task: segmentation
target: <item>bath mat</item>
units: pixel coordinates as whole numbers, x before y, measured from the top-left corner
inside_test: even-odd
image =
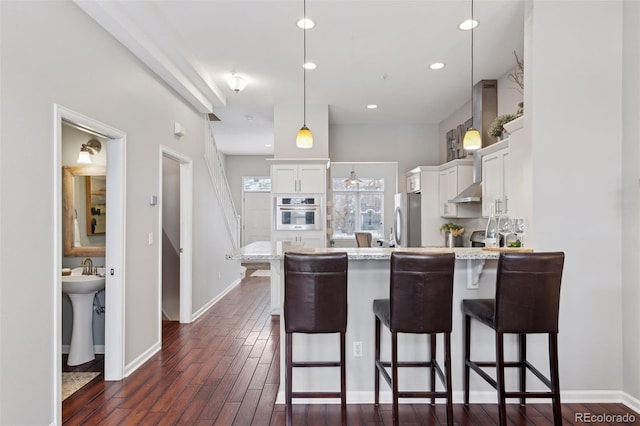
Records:
[[[271,273],[270,270],[257,270],[251,274],[251,277],[270,277]]]
[[[92,380],[101,373],[98,372],[62,372],[62,399],[63,401]]]

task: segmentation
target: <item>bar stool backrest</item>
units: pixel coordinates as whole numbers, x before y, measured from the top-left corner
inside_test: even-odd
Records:
[[[371,247],[372,239],[372,234],[368,232],[355,232],[355,236],[358,248],[359,247]]]
[[[560,290],[564,260],[564,252],[549,252],[547,253],[502,253],[499,259],[497,274],[495,308],[495,327],[497,332],[514,333],[558,333]]]
[[[347,319],[347,274],[348,262],[347,253],[324,253],[320,254],[298,253],[285,253],[284,260],[284,319],[286,332],[309,333],[329,333],[346,331]]]
[[[441,333],[452,332],[452,301],[455,260],[455,254],[451,253],[437,254],[425,254],[394,252],[391,257],[390,316],[390,331],[410,333]]]

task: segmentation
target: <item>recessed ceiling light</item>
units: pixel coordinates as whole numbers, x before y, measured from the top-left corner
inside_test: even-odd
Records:
[[[313,70],[317,68],[317,66],[315,63],[308,61],[303,64],[303,68],[304,68],[307,70]]]
[[[314,27],[315,23],[312,19],[308,18],[301,18],[301,19],[297,21],[297,26],[302,29],[310,29]]]
[[[430,65],[429,68],[433,70],[437,70],[441,69],[445,67],[445,64],[441,62],[435,62]]]
[[[477,20],[468,19],[459,24],[458,28],[465,31],[470,30],[477,27],[479,23],[478,22]]]
[[[265,147],[270,147],[273,145],[269,144],[265,144]]]
[[[371,109],[375,109],[379,106],[376,104],[370,104],[366,106],[368,107],[366,108]]]

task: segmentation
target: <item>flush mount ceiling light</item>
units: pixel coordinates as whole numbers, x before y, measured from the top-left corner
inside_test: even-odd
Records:
[[[433,70],[439,70],[445,67],[445,64],[441,62],[435,62],[430,65],[429,68]]]
[[[298,132],[296,139],[296,147],[305,149],[312,148],[313,144],[313,136],[310,130],[306,125],[306,72],[307,68],[303,66],[303,125]],[[303,64],[307,64],[306,57],[306,29],[312,27],[302,26],[299,23],[306,20],[306,0],[303,0],[303,18],[297,23],[303,30]]]
[[[236,71],[232,71],[232,77],[227,80],[228,85],[233,91],[237,93],[245,89],[248,83],[249,82],[245,79],[239,76],[234,72]]]
[[[358,178],[354,169],[351,170],[349,178],[345,179],[344,182],[347,185],[355,185],[363,182]]]
[[[471,30],[476,27],[478,26],[478,21],[474,20],[472,15],[472,18],[466,20],[459,24],[458,28],[461,30],[466,31]]]
[[[303,64],[303,68],[307,70],[313,70],[317,68],[317,66],[315,63],[308,61]]]
[[[470,128],[465,132],[463,139],[463,148],[466,150],[476,150],[480,149],[482,145],[481,136],[478,130],[474,128],[472,123]],[[472,25],[471,30],[471,96],[472,118],[473,123],[474,109],[473,82],[474,59],[473,50],[474,44],[473,40],[474,30]],[[473,0],[471,0],[471,21],[476,22],[476,26],[478,22],[473,20],[474,13]]]
[[[297,21],[297,26],[302,29],[310,29],[314,27],[315,26],[315,22],[311,19],[306,17],[306,14],[304,17]]]
[[[376,104],[369,104],[368,106],[367,104],[367,109],[377,109],[378,107],[378,105]]]
[[[86,143],[81,145],[81,148],[78,156],[77,163],[84,164],[91,164],[92,162],[90,156],[99,153],[101,150],[101,144],[99,140],[95,139],[91,139]]]

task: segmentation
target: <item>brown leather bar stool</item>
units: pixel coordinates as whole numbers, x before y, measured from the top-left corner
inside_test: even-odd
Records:
[[[498,391],[499,422],[502,426],[506,425],[506,398],[519,398],[521,404],[525,404],[526,398],[551,398],[553,405],[554,425],[562,425],[559,383],[557,339],[560,290],[564,259],[564,253],[560,252],[550,253],[517,253],[501,254],[498,264],[495,299],[462,300],[462,310],[465,317],[464,346],[464,404],[469,405],[469,373],[471,368]],[[494,329],[496,334],[496,362],[470,361],[471,317]],[[535,333],[548,333],[549,344],[550,378],[546,377],[526,359],[526,335]],[[504,333],[518,334],[519,358],[517,362],[504,362]],[[505,392],[505,367],[519,367],[519,380],[520,390],[516,392]],[[526,372],[527,368],[549,388],[550,392],[526,392]],[[496,367],[496,380],[489,376],[481,367]]]
[[[398,398],[420,398],[429,397],[433,406],[436,398],[447,398],[447,425],[453,425],[453,413],[451,379],[451,351],[450,336],[452,328],[452,303],[455,257],[454,253],[438,254],[421,254],[396,252],[391,255],[390,299],[373,300],[373,310],[375,317],[375,406],[379,405],[380,373],[392,389],[393,407],[393,421],[395,425],[399,424]],[[430,360],[409,362],[405,361],[398,361],[398,333],[430,334]],[[398,367],[430,367],[430,392],[406,392],[398,390]],[[380,348],[381,322],[391,331],[391,362],[380,361]],[[444,333],[444,347],[444,374],[436,358],[436,337],[437,333]],[[435,377],[436,373],[444,385],[445,391],[435,392]],[[387,371],[386,367],[391,367],[391,377]]]
[[[341,398],[342,424],[346,426],[346,346],[345,337],[347,322],[347,277],[348,259],[346,253],[308,254],[298,253],[285,253],[284,260],[284,320],[286,336],[285,385],[286,411],[286,425],[292,425],[292,398]],[[293,333],[340,333],[340,362],[294,362],[292,354]],[[293,367],[340,367],[340,392],[292,392],[292,377]]]

